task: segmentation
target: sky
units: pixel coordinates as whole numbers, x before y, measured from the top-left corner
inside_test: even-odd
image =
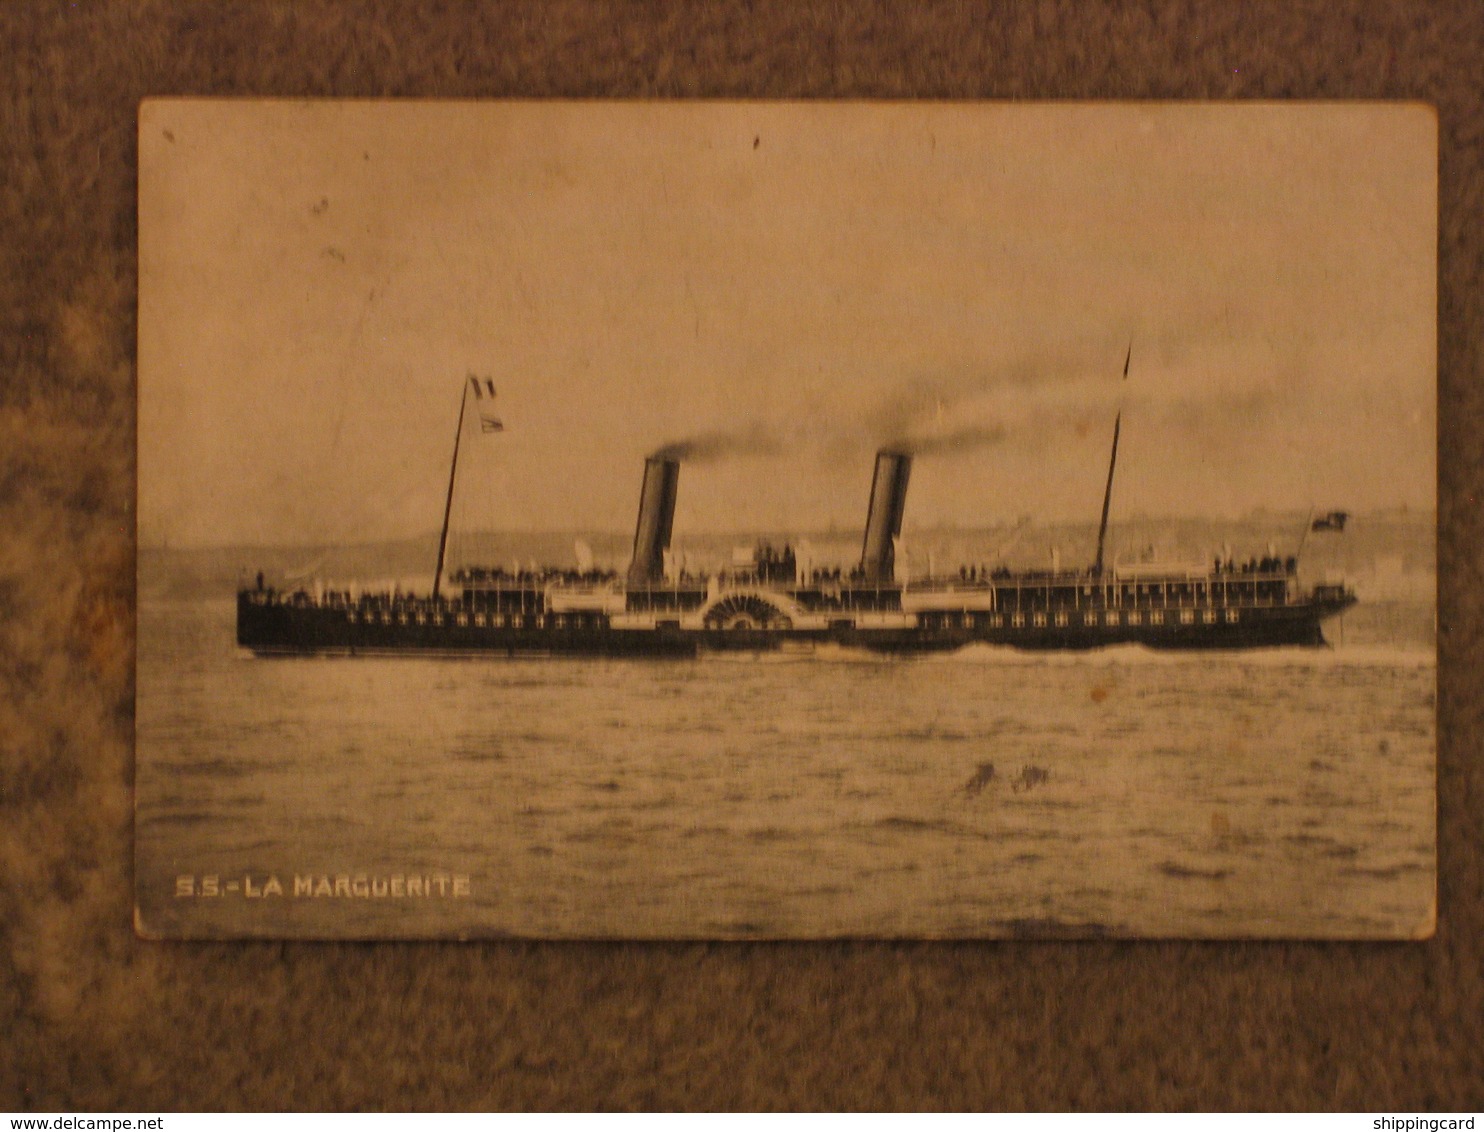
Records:
[[[150,100],[140,114],[139,525],[145,546],[364,543],[438,530],[467,376],[493,381],[494,400],[468,400],[453,517],[466,529],[632,531],[644,456],[672,445],[684,451],[676,532],[859,530],[876,448],[888,445],[915,451],[906,527],[1093,519],[1099,512],[1115,415],[1123,413],[1112,514],[1235,517],[1257,510],[1432,508],[1436,481],[1436,120],[1430,108],[1404,104],[1169,104],[496,102],[485,103]]]

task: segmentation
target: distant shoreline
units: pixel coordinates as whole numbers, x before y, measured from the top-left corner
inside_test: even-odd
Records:
[[[437,529],[417,534],[351,542],[302,541],[207,544],[175,544],[154,540],[137,542],[139,554],[178,554],[343,551],[438,543]],[[1257,509],[1237,518],[1211,518],[1187,515],[1169,516],[1134,514],[1113,520],[1111,530],[1148,526],[1198,526],[1235,529],[1255,527],[1298,530],[1315,511],[1268,511]],[[1090,519],[1037,522],[1031,515],[1018,519],[986,524],[943,524],[915,527],[907,521],[907,534],[916,538],[965,536],[1008,532],[1026,526],[1049,533],[1096,531],[1096,522]],[[860,540],[861,530],[838,526],[797,531],[778,529],[708,529],[676,532],[677,543],[685,540],[746,542],[761,537],[773,540],[803,538],[818,543]],[[632,530],[573,528],[513,528],[467,532],[464,539],[544,542],[576,539],[629,542]],[[1400,506],[1350,514],[1351,523],[1437,527],[1437,508],[1412,508]]]

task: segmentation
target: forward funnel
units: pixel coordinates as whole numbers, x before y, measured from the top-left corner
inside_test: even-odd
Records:
[[[861,560],[861,573],[867,582],[894,582],[894,545],[901,531],[912,456],[902,452],[883,450],[877,453]]]

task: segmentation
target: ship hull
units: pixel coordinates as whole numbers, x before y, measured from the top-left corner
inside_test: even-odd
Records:
[[[813,629],[795,628],[685,629],[673,623],[645,628],[612,628],[603,618],[591,618],[578,625],[553,626],[546,618],[523,618],[520,625],[457,625],[452,614],[435,620],[353,618],[345,608],[317,604],[263,603],[245,590],[238,600],[237,643],[260,656],[342,655],[674,657],[693,657],[703,652],[735,653],[814,650],[822,647],[853,648],[896,654],[942,653],[978,643],[1032,651],[1083,651],[1125,644],[1180,651],[1324,646],[1323,621],[1344,611],[1354,598],[1192,611],[1186,624],[1175,610],[1153,624],[1148,613],[1083,616],[1032,618],[986,618],[969,615],[927,616],[908,627],[870,628],[842,625]]]
[[[628,656],[693,657],[699,649],[696,639],[668,627],[639,632],[600,628],[508,627],[485,627],[451,624],[350,621],[343,609],[315,605],[259,604],[243,593],[238,601],[237,644],[261,656],[414,654],[456,656]]]

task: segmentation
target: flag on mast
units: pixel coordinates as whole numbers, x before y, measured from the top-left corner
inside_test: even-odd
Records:
[[[1333,511],[1312,520],[1310,530],[1317,532],[1331,531],[1336,532],[1343,532],[1350,517],[1349,513],[1344,511]]]
[[[493,400],[497,394],[491,377],[480,377],[471,373],[468,378],[477,400],[482,400],[486,398]],[[481,433],[486,434],[501,432],[504,430],[503,422],[498,418],[481,412],[479,416]]]

